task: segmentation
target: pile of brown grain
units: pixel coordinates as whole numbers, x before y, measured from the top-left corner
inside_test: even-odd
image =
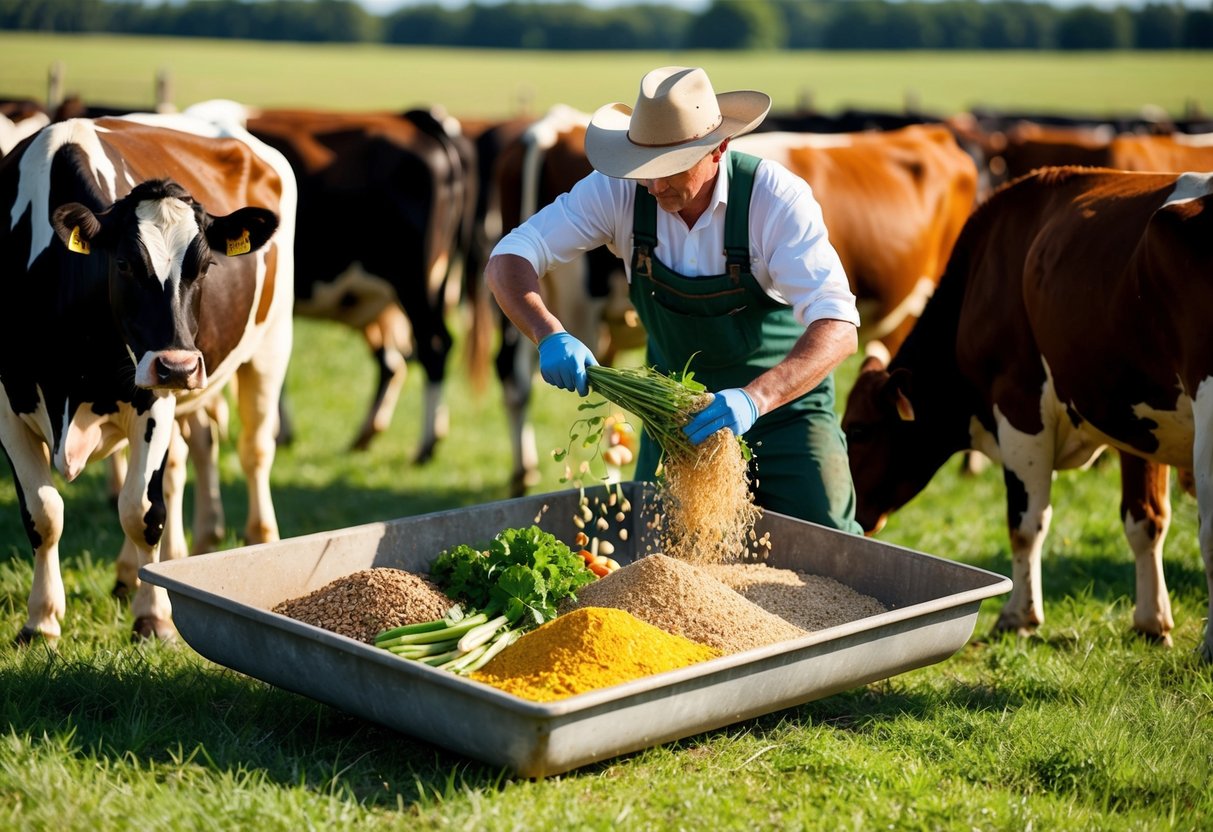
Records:
[[[577,604],[562,608],[562,612],[583,607],[605,607],[621,609],[646,622],[663,630],[715,648],[727,654],[802,636],[804,631],[751,602],[698,567],[664,555],[655,554],[643,557],[579,590]]]
[[[879,614],[888,611],[881,602],[830,578],[798,571],[771,567],[765,564],[748,563],[708,565],[705,571],[763,609],[807,631],[819,630]]]
[[[274,612],[371,644],[375,635],[390,628],[433,620],[444,616],[454,603],[434,584],[420,575],[399,569],[379,567],[357,572],[338,579],[307,595],[282,602],[273,608]]]
[[[736,559],[744,553],[755,523],[762,511],[754,504],[747,462],[737,439],[729,429],[716,432],[696,448],[697,454],[665,460],[662,484],[658,496],[658,540],[665,555],[698,564],[719,563]]]

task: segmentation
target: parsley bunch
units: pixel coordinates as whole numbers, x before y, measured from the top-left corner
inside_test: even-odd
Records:
[[[528,528],[510,528],[498,533],[483,549],[464,544],[442,552],[431,566],[431,577],[450,596],[492,617],[502,614],[511,626],[536,626],[556,617],[558,603],[567,598],[575,600],[576,591],[596,579],[582,558],[554,536],[533,525]]]

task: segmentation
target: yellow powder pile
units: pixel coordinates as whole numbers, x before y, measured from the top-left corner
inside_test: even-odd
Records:
[[[525,699],[536,701],[550,701],[679,668],[716,657],[717,651],[647,624],[622,610],[586,607],[558,617],[522,637],[469,677]]]
[[[755,523],[761,515],[761,509],[754,504],[747,464],[739,444],[732,432],[726,429],[715,433],[696,448],[697,454],[667,459],[664,464],[664,480],[658,496],[660,516],[658,538],[664,554],[689,562],[703,564],[737,560],[745,552]]]

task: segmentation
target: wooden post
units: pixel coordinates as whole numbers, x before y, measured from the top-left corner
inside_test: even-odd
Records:
[[[155,81],[155,111],[159,113],[173,113],[178,111],[173,103],[172,73],[167,69],[162,67],[158,70]]]
[[[64,68],[61,61],[53,61],[48,71],[47,105],[48,112],[56,110],[63,101],[64,95]]]

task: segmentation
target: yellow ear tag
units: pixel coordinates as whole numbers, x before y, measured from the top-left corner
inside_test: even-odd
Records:
[[[251,243],[249,237],[249,233],[246,228],[238,239],[227,239],[227,257],[235,256],[245,254],[251,251]]]
[[[81,238],[79,225],[72,229],[67,246],[70,251],[76,253],[86,255],[90,254],[90,247],[88,242]]]

